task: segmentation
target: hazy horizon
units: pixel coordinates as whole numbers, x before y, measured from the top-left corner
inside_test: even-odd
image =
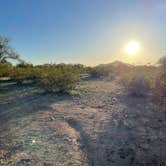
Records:
[[[131,0],[97,0],[87,1],[73,0],[69,1],[59,0],[28,0],[30,1],[22,0],[0,0],[1,4],[0,9],[1,13],[0,18],[1,24],[0,31],[0,35],[6,36],[10,38],[12,47],[20,54],[21,58],[28,62],[35,64],[54,63],[78,63],[90,66],[93,66],[99,64],[110,63],[117,60],[133,64],[145,64],[150,63],[155,64],[160,57],[166,54],[165,46],[166,40],[165,31],[166,33],[166,1],[161,0],[157,1],[137,0],[129,1]],[[139,51],[135,52],[134,55],[130,55],[124,51],[124,47],[132,40],[139,42],[140,47]]]

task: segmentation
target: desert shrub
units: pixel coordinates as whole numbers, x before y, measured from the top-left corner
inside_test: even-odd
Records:
[[[164,73],[166,73],[166,55],[162,57],[161,57],[158,62],[159,65],[160,63],[161,68],[162,68]]]
[[[90,74],[92,78],[101,78],[108,77],[110,75],[111,71],[106,68],[98,66],[97,67],[93,67],[90,71]]]
[[[10,78],[15,81],[16,81],[17,84],[22,84],[25,79],[26,79],[27,75],[27,74],[26,70],[22,69],[17,67],[18,68],[14,67],[16,68],[13,68],[12,72],[10,74]]]
[[[57,92],[67,93],[71,90],[73,90],[76,86],[76,85],[79,80],[79,75],[72,71],[72,70],[57,69],[51,68],[53,69],[50,68],[46,69],[44,71],[40,70],[40,77],[38,81],[38,85],[47,92],[54,92],[59,93]]]
[[[129,84],[129,90],[131,94],[138,96],[143,96],[147,95],[147,94],[150,89],[150,85],[148,79],[147,79],[144,77],[140,78],[142,77],[134,77]]]
[[[152,90],[154,96],[159,98],[159,99],[163,97],[166,97],[166,73],[165,72],[161,74],[156,77],[155,80],[154,88]]]
[[[0,63],[0,77],[9,77],[10,74],[12,70],[12,65],[11,67],[10,63]]]
[[[137,96],[146,96],[149,91],[151,87],[151,83],[149,79],[147,77],[140,75],[136,75],[130,76],[129,74],[128,76],[124,76],[121,80],[122,85],[123,85],[128,92],[132,95]]]
[[[28,68],[32,68],[33,66],[33,64],[27,63],[23,61],[19,63],[19,65],[18,63],[16,67]]]
[[[32,68],[15,67],[14,66],[10,74],[11,75],[9,75],[12,80],[16,81],[17,84],[21,84],[25,81],[32,79],[32,80],[36,77],[35,70]]]
[[[45,65],[36,66],[20,64],[18,65],[12,68],[12,69],[9,74],[10,78],[19,84],[30,82],[37,83],[36,85],[37,85],[46,90],[46,91],[61,92],[63,91],[64,92],[74,88],[77,81],[81,74],[86,72],[86,70],[83,66],[79,65],[68,65],[62,64],[58,65],[52,64],[54,65],[49,64]]]

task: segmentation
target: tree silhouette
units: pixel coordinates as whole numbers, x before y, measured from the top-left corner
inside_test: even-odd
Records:
[[[1,36],[0,37],[0,63],[7,62],[7,59],[15,59],[20,61],[19,56],[11,47],[9,44],[9,39],[5,37]]]

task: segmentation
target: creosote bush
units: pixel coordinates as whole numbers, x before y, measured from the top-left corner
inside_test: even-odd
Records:
[[[149,80],[144,77],[134,77],[129,83],[129,91],[132,95],[139,96],[146,96],[148,92],[150,89],[150,84]]]
[[[155,80],[154,86],[152,90],[154,95],[155,96],[159,98],[163,98],[164,97],[165,99],[166,95],[166,73],[161,73],[163,74],[158,75]]]
[[[65,70],[65,71],[61,69],[56,69],[50,70],[52,69],[47,69],[47,71],[41,72],[41,73],[40,77],[38,81],[38,85],[47,92],[65,93],[68,93],[76,87],[77,83],[79,80],[79,75],[74,72],[71,70]]]
[[[140,75],[129,75],[127,76],[128,75],[124,76],[121,80],[122,85],[123,85],[128,92],[132,95],[137,96],[146,96],[150,90],[151,86],[151,82],[150,81],[147,77]]]
[[[96,67],[91,68],[90,73],[90,74],[92,78],[101,78],[108,77],[111,73],[112,72],[108,69],[103,67],[98,66]]]
[[[11,63],[0,63],[0,77],[9,77],[10,74],[13,68],[12,67],[10,64]]]
[[[33,80],[33,79],[36,75],[35,76],[34,70],[33,68],[29,68],[17,67],[13,67],[12,71],[9,73],[10,78],[16,82],[17,84],[21,84],[25,81],[29,80]]]
[[[8,77],[15,82],[20,85],[25,83],[29,83],[30,82],[34,84],[38,87],[48,92],[53,92],[57,93],[61,92],[63,93],[67,93],[74,89],[76,85],[80,78],[81,74],[86,73],[87,69],[82,65],[76,64],[78,65],[74,65],[58,64],[59,65],[53,64],[49,64],[37,66],[20,64],[16,66],[9,66],[2,64],[4,65],[0,65],[0,69],[2,68],[0,75],[2,77]]]

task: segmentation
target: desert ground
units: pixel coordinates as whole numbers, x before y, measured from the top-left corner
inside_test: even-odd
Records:
[[[44,93],[34,87],[29,85],[17,86],[11,83],[1,85],[0,90],[0,165],[3,166],[166,166],[166,103],[156,103],[149,97],[134,97],[127,94],[120,84],[118,80],[111,81],[97,80],[88,80],[80,83],[76,91],[73,95],[65,95]]]

